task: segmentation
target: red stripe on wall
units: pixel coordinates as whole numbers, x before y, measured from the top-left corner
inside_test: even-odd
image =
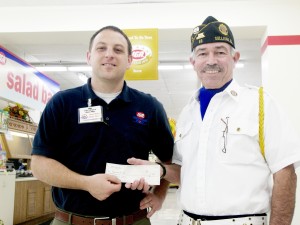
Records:
[[[267,47],[271,45],[300,45],[300,35],[292,35],[288,36],[268,36],[265,41],[261,48],[261,54],[263,55]]]

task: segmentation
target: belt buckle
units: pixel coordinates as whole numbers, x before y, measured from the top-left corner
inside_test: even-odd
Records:
[[[96,225],[96,221],[99,220],[105,220],[110,218],[108,217],[97,217],[99,218],[94,218],[94,225]],[[112,218],[114,219],[111,219],[112,225],[116,225],[116,218]]]

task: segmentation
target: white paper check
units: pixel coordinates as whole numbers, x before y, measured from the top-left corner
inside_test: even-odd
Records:
[[[138,180],[142,178],[144,178],[146,182],[150,185],[159,185],[160,183],[160,166],[158,165],[124,165],[108,163],[106,165],[106,169],[105,173],[108,174],[113,175],[117,177],[124,183],[132,183],[136,180]]]

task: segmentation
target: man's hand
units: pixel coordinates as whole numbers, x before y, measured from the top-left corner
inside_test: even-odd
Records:
[[[153,162],[146,160],[138,159],[133,157],[128,159],[127,158],[127,162],[132,165],[158,165],[154,162]],[[160,178],[163,172],[161,168],[160,169]]]
[[[147,160],[138,159],[133,157],[128,159],[127,158],[127,162],[132,165],[152,165],[156,163],[152,162],[151,162]]]
[[[125,186],[127,188],[131,188],[133,190],[137,190],[135,189],[142,190],[143,190],[144,193],[148,193],[151,187],[148,183],[147,184],[143,178],[142,179],[135,181],[132,183],[126,183]],[[127,158],[127,162],[132,165],[153,165],[156,163],[146,160],[138,159],[133,157],[128,159]]]
[[[97,174],[88,177],[87,180],[86,185],[87,183],[86,189],[93,197],[101,201],[104,200],[114,193],[120,191],[121,187],[121,181],[116,177],[112,175],[104,174]]]
[[[140,203],[140,209],[144,209],[148,208],[150,209],[147,215],[148,219],[149,218],[157,211],[161,209],[164,200],[169,186],[169,182],[166,180],[162,179],[160,185],[158,186],[154,186],[150,193],[149,191],[146,196]],[[127,160],[128,163],[134,165],[152,165],[157,163],[146,160],[143,160],[135,158],[131,158]],[[143,186],[145,192],[146,189],[147,191],[147,186],[143,185],[139,183],[139,185]],[[160,171],[160,176],[161,176],[163,172],[161,168]]]
[[[148,208],[150,209],[147,215],[148,219],[149,218],[157,211],[161,209],[164,199],[165,198],[161,198],[153,193],[148,193],[144,199],[140,202],[140,209],[144,209]]]
[[[151,186],[146,182],[145,182],[144,178],[139,179],[141,180],[137,180],[132,183],[127,183],[126,182],[125,187],[132,190],[142,190],[144,194],[145,193],[149,193],[148,192]]]

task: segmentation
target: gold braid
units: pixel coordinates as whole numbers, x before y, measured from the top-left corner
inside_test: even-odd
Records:
[[[262,154],[265,160],[266,160],[265,155],[264,135],[264,100],[263,91],[263,87],[260,87],[259,90],[259,144],[261,151]]]

